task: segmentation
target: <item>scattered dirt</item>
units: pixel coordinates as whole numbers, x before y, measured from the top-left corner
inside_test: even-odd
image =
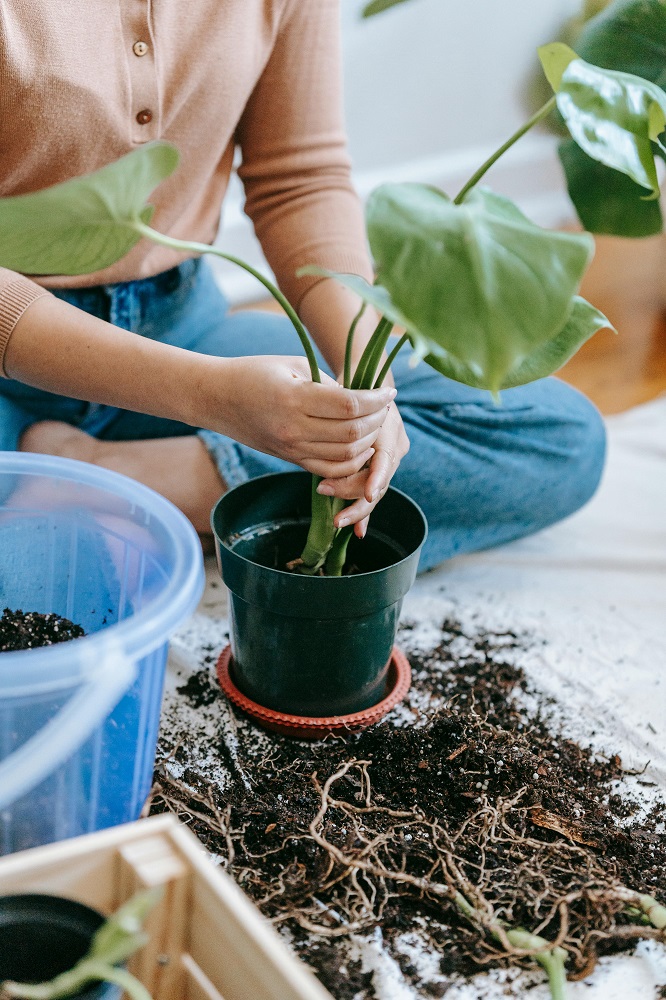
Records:
[[[632,948],[638,937],[665,937],[644,923],[631,898],[618,887],[666,899],[666,805],[657,799],[647,815],[623,788],[624,769],[619,755],[602,756],[567,739],[549,719],[551,707],[530,690],[526,677],[507,655],[522,643],[513,633],[467,636],[455,621],[446,621],[436,650],[411,656],[414,677],[413,718],[395,717],[363,733],[311,744],[275,737],[267,744],[240,726],[235,757],[210,744],[234,771],[223,790],[199,773],[184,745],[162,743],[153,796],[153,812],[176,811],[271,920],[290,929],[293,943],[337,1000],[374,997],[370,976],[341,949],[345,938],[381,926],[384,944],[422,996],[445,996],[449,975],[471,975],[479,969],[534,961],[491,933],[490,926],[523,927],[567,949],[569,978],[588,976],[600,954]],[[436,974],[425,974],[411,963],[400,940],[417,926],[439,960]],[[210,664],[178,690],[194,705],[209,705],[220,696]],[[465,917],[454,900],[460,893],[475,912]],[[177,780],[170,771],[170,760],[180,765]]]
[[[14,651],[47,646],[81,637],[86,635],[82,627],[54,614],[41,614],[34,612],[12,611],[5,607],[0,623],[0,651]]]

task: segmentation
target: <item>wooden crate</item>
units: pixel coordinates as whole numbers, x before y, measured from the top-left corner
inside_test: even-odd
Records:
[[[164,896],[145,923],[151,942],[130,961],[130,970],[143,982],[155,1000],[332,1000],[304,964],[292,955],[268,922],[228,876],[216,869],[202,846],[185,826],[172,816],[161,816],[0,858],[0,893],[37,892],[68,896],[109,914],[141,888],[164,886]]]

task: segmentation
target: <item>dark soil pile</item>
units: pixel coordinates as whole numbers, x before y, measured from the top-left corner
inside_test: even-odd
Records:
[[[0,623],[0,651],[14,651],[47,646],[81,637],[86,635],[82,627],[54,614],[41,614],[34,612],[13,611],[5,607]]]
[[[591,971],[599,954],[632,947],[638,937],[661,937],[663,933],[646,926],[628,889],[666,900],[666,807],[659,801],[647,815],[617,786],[624,773],[619,755],[603,757],[558,733],[507,652],[521,641],[511,634],[467,636],[463,654],[452,653],[462,629],[449,620],[434,652],[411,656],[416,695],[435,696],[414,726],[385,722],[363,733],[312,744],[274,737],[269,755],[242,733],[232,783],[221,790],[200,776],[183,747],[161,746],[165,761],[157,770],[152,811],[175,810],[215,855],[226,858],[229,871],[269,918],[288,926],[307,960],[337,1000],[369,995],[367,975],[340,960],[338,940],[380,924],[389,949],[398,936],[417,924],[440,958],[440,978],[431,984],[417,983],[423,995],[444,996],[447,975],[531,960],[491,934],[490,926],[523,927],[567,949],[569,976],[580,979]],[[218,695],[214,675],[203,669],[181,690],[194,705],[210,704]],[[188,766],[178,782],[169,775],[168,755]],[[397,949],[392,953],[407,976],[416,973]],[[461,913],[460,895],[475,912]]]

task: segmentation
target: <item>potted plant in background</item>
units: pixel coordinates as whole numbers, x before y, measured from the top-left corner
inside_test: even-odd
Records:
[[[589,234],[550,232],[535,225],[511,202],[478,184],[498,158],[557,106],[574,140],[590,160],[653,200],[659,195],[654,157],[666,119],[666,94],[656,85],[633,75],[599,69],[559,42],[538,51],[554,95],[481,166],[453,199],[431,187],[415,184],[384,185],[372,194],[368,207],[368,236],[379,276],[373,286],[354,275],[337,275],[312,267],[305,271],[338,279],[378,312],[381,319],[354,372],[346,362],[343,383],[356,389],[380,385],[398,348],[410,341],[415,356],[448,377],[494,394],[553,373],[596,331],[610,325],[605,317],[576,293],[594,248]],[[350,541],[350,529],[336,530],[333,519],[343,502],[316,494],[316,481],[297,473],[245,483],[222,498],[212,517],[223,575],[231,592],[233,677],[245,707],[267,710],[258,717],[309,732],[371,721],[391,703],[388,688],[401,692],[399,670],[389,674],[388,663],[402,598],[412,582],[425,529],[407,498],[392,490],[374,512],[365,542]],[[285,309],[301,341],[315,381],[320,377],[310,339],[294,311],[276,287],[246,264],[214,247],[174,239],[151,229],[147,195],[177,167],[178,153],[164,142],[142,148],[95,173],[38,193],[0,200],[0,264],[31,274],[91,272],[113,263],[143,237],[184,252],[218,254],[253,273]],[[395,326],[403,332],[384,363],[383,355]],[[342,575],[347,547],[357,572]],[[349,330],[347,360],[350,356],[356,320]],[[313,715],[312,723],[293,717]]]
[[[35,894],[4,896],[0,898],[0,1000],[64,1000],[71,997],[80,1000],[119,1000],[123,994],[133,1000],[150,1000],[150,996],[142,984],[121,965],[147,942],[147,936],[142,930],[142,923],[161,895],[161,890],[149,890],[137,894],[106,920],[97,910],[65,897]]]

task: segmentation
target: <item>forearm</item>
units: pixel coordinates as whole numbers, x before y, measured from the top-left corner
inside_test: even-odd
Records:
[[[301,317],[331,369],[337,376],[341,376],[343,371],[347,334],[354,318],[357,314],[360,306],[359,299],[351,292],[333,280],[323,280],[311,288],[302,300],[300,311]],[[355,329],[352,354],[352,373],[377,324],[378,316],[373,309],[367,308]],[[384,384],[394,384],[390,371]]]
[[[38,299],[23,314],[10,337],[5,354],[5,371],[8,376],[32,386],[62,395],[191,423],[195,422],[192,402],[207,375],[206,357],[156,342],[113,326],[50,295]]]

